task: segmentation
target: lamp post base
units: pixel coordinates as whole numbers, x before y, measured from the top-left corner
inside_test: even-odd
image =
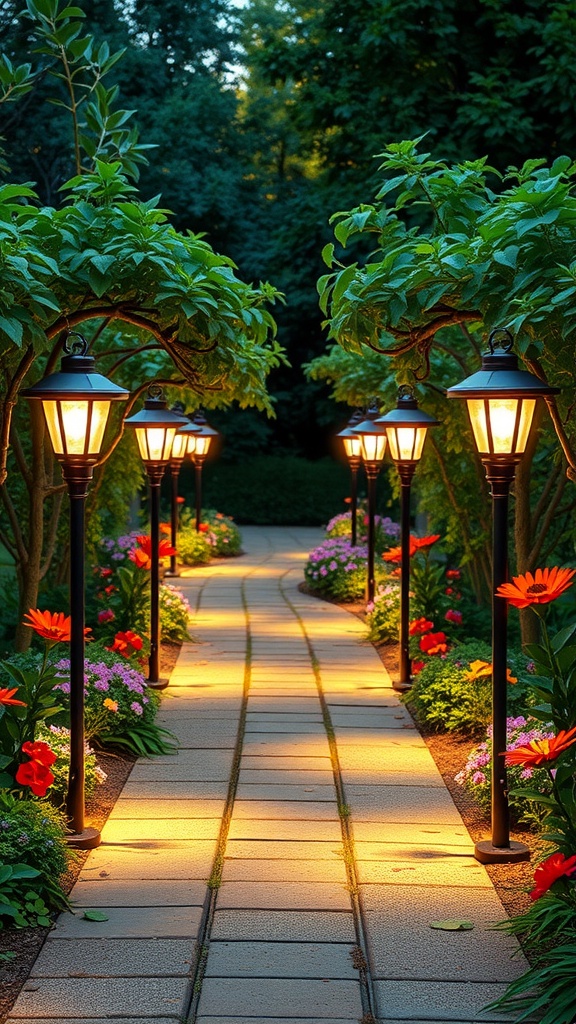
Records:
[[[395,691],[400,692],[406,692],[412,688],[412,680],[406,680],[396,679],[392,678],[392,686]]]
[[[175,570],[176,571],[166,570],[163,575],[163,578],[179,578],[181,575],[179,571]]]
[[[516,863],[530,860],[530,850],[525,844],[517,842],[511,841],[509,847],[495,847],[489,839],[475,844],[474,853],[475,859],[484,864],[511,863]]]
[[[146,684],[149,688],[157,690],[162,690],[166,688],[169,684],[169,678],[161,678],[154,681],[147,680]]]
[[[100,844],[101,840],[101,834],[96,828],[88,827],[79,833],[71,833],[66,836],[66,843],[74,849],[85,850],[89,850],[97,848]]]

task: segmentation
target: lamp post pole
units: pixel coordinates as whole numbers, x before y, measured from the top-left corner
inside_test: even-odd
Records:
[[[507,738],[507,601],[496,594],[496,589],[508,580],[508,499],[516,467],[525,452],[537,399],[559,392],[531,373],[519,369],[517,358],[512,351],[513,339],[508,330],[499,328],[490,333],[489,350],[483,355],[481,369],[447,391],[447,397],[466,400],[475,442],[486,472],[491,491],[493,528],[492,549],[492,778],[491,801],[492,839],[475,844],[475,857],[483,863],[511,863],[529,859],[530,853],[526,845],[510,841],[505,754]],[[496,341],[498,334],[506,340]]]
[[[419,408],[411,386],[403,385],[398,392],[396,407],[376,422],[386,427],[389,449],[397,468],[400,480],[401,514],[401,559],[399,679],[393,682],[394,688],[402,692],[412,686],[409,650],[410,539],[411,484],[418,464],[421,458],[428,428],[438,425],[437,420]]]
[[[411,661],[409,653],[409,602],[410,580],[410,521],[411,499],[411,485],[415,470],[415,464],[407,464],[403,465],[399,463],[397,467],[400,479],[401,517],[401,562],[400,615],[400,644],[399,677],[398,682],[393,684],[396,689],[403,690],[411,688]]]
[[[150,580],[150,652],[147,685],[154,689],[164,689],[169,681],[160,677],[159,555],[160,486],[165,469],[170,462],[176,430],[189,422],[186,416],[168,409],[161,387],[152,383],[148,389],[148,397],[145,401],[143,410],[126,420],[125,425],[135,429],[139,450],[147,472],[150,498],[151,575]]]
[[[48,431],[56,458],[60,462],[70,502],[70,762],[66,809],[71,831],[67,838],[69,845],[79,849],[93,849],[100,844],[100,831],[85,825],[84,706],[85,598],[85,502],[94,464],[98,461],[111,402],[126,399],[129,393],[95,371],[95,359],[87,354],[88,346],[85,339],[75,332],[67,332],[60,372],[49,375],[32,387],[21,392],[28,400],[41,400]],[[70,348],[68,341],[71,336],[77,339]]]

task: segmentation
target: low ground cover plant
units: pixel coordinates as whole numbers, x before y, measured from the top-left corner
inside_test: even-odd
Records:
[[[366,585],[367,563],[367,550],[365,546],[359,545],[353,547],[347,537],[338,536],[327,539],[310,552],[304,570],[305,580],[311,590],[328,597],[346,602],[357,600],[363,596]],[[384,576],[384,571],[380,570],[380,575]]]

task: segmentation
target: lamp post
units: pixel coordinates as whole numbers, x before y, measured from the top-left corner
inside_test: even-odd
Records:
[[[386,427],[388,443],[391,456],[396,465],[400,479],[401,495],[401,558],[400,653],[399,680],[393,683],[395,689],[403,691],[411,687],[411,663],[409,655],[409,590],[410,568],[410,506],[411,484],[418,463],[421,457],[428,428],[438,425],[438,421],[428,414],[419,409],[414,393],[409,386],[405,385],[398,390],[397,407],[376,421]]]
[[[504,754],[507,740],[506,725],[507,610],[507,601],[496,594],[497,588],[508,580],[508,498],[516,467],[521,460],[526,447],[537,399],[559,392],[529,372],[519,369],[517,357],[512,351],[513,339],[509,330],[498,328],[489,335],[489,350],[483,355],[481,369],[447,391],[447,398],[466,399],[475,442],[491,488],[493,515],[492,567],[492,712],[493,735],[491,808],[492,812],[492,840],[476,843],[475,858],[484,863],[506,863],[530,859],[529,849],[523,844],[510,841],[506,770]],[[503,340],[499,344],[495,339],[500,335]]]
[[[353,428],[354,432],[360,437],[362,458],[367,480],[368,514],[368,535],[367,539],[368,555],[366,596],[367,602],[373,601],[375,592],[375,573],[374,569],[375,553],[375,525],[376,481],[385,453],[387,439],[385,426],[377,422],[380,415],[376,400],[373,400],[366,414],[366,419]]]
[[[209,425],[202,411],[198,410],[192,418],[191,424],[196,428],[194,434],[189,434],[189,445],[188,450],[195,468],[195,494],[196,532],[200,531],[202,499],[202,470],[209,449],[214,438],[220,433]]]
[[[178,479],[183,460],[188,450],[188,436],[177,430],[173,440],[169,464],[171,488],[171,545],[175,550],[177,546],[178,518]],[[170,557],[170,568],[164,575],[171,577],[178,577],[177,562],[177,555],[173,553]],[[171,410],[177,414],[183,413],[183,407],[178,402]]]
[[[165,468],[169,464],[175,435],[178,427],[186,423],[187,418],[168,409],[160,385],[153,384],[148,387],[148,396],[141,411],[125,421],[125,425],[135,429],[139,450],[147,472],[150,495],[151,574],[150,599],[150,653],[147,685],[155,689],[163,689],[169,682],[165,679],[160,679],[159,668],[160,646],[159,595],[159,562],[158,558],[159,536],[160,487]]]
[[[364,419],[361,410],[355,410],[345,428],[336,435],[342,438],[344,448],[351,472],[351,545],[356,547],[357,541],[357,472],[362,460],[361,453],[361,441],[359,436],[353,429]]]
[[[126,400],[128,392],[95,371],[95,359],[87,354],[88,345],[84,338],[75,332],[67,332],[60,372],[53,373],[22,393],[27,399],[41,401],[47,427],[56,458],[60,462],[70,501],[70,600],[71,622],[70,645],[70,765],[66,807],[72,834],[67,837],[69,844],[80,849],[93,849],[100,844],[100,831],[85,827],[84,704],[85,596],[84,550],[85,546],[85,501],[94,466],[98,459],[112,401]],[[71,337],[77,338],[70,347],[67,340]]]

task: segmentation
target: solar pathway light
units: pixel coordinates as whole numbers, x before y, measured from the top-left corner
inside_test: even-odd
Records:
[[[188,450],[195,468],[195,494],[196,532],[200,532],[202,500],[202,471],[205,460],[213,440],[220,436],[218,431],[209,425],[203,412],[199,409],[192,418],[191,424],[195,428],[194,433],[189,435],[189,445]]]
[[[335,436],[342,438],[345,452],[351,472],[351,546],[357,546],[357,473],[362,461],[361,446],[361,439],[354,429],[363,419],[363,413],[359,410],[355,410],[344,429]]]
[[[438,425],[438,421],[420,409],[411,387],[404,385],[398,390],[397,407],[376,421],[386,427],[389,450],[399,474],[401,491],[401,554],[400,653],[399,680],[392,685],[400,691],[411,688],[411,664],[409,654],[409,591],[410,569],[410,500],[412,480],[421,457],[428,428]]]
[[[184,459],[188,452],[188,436],[177,430],[174,436],[169,465],[171,488],[171,544],[174,550],[177,546],[178,518],[178,483],[181,466]],[[164,575],[171,577],[178,577],[177,562],[177,555],[173,553],[170,557],[170,568]],[[183,405],[177,401],[172,408],[172,412],[183,415],[184,411]],[[188,422],[187,418],[181,422]]]
[[[527,371],[519,369],[517,356],[512,352],[513,339],[508,329],[496,328],[489,336],[488,351],[483,354],[481,369],[447,391],[447,397],[466,400],[474,438],[491,489],[493,516],[492,567],[492,703],[493,742],[492,765],[492,839],[475,844],[475,857],[483,863],[507,863],[530,859],[529,849],[523,844],[510,841],[505,758],[506,736],[507,600],[496,593],[499,586],[508,581],[508,499],[516,468],[526,449],[537,401],[559,391]]]
[[[150,611],[150,648],[148,686],[162,690],[169,682],[165,679],[160,679],[159,561],[158,555],[159,547],[160,489],[166,467],[170,462],[174,440],[178,427],[188,422],[186,417],[167,408],[162,389],[158,384],[151,384],[142,410],[125,421],[125,425],[135,430],[140,453],[147,472],[150,497],[151,572]]]
[[[85,826],[84,705],[85,603],[85,502],[94,467],[98,460],[112,402],[127,400],[128,392],[95,371],[95,359],[88,354],[88,345],[84,337],[76,332],[67,332],[60,371],[49,375],[21,394],[31,401],[41,401],[47,427],[55,456],[61,465],[70,500],[70,599],[71,621],[70,644],[70,765],[66,807],[72,834],[67,837],[69,844],[83,850],[95,848],[100,844],[100,831]],[[69,338],[76,338],[69,346]]]
[[[360,437],[361,445],[361,453],[367,480],[368,514],[368,535],[367,539],[368,555],[366,597],[368,602],[373,602],[375,591],[375,574],[374,570],[375,552],[375,525],[376,481],[385,454],[387,438],[386,427],[378,422],[380,415],[377,402],[374,398],[369,407],[365,419],[352,429]]]

